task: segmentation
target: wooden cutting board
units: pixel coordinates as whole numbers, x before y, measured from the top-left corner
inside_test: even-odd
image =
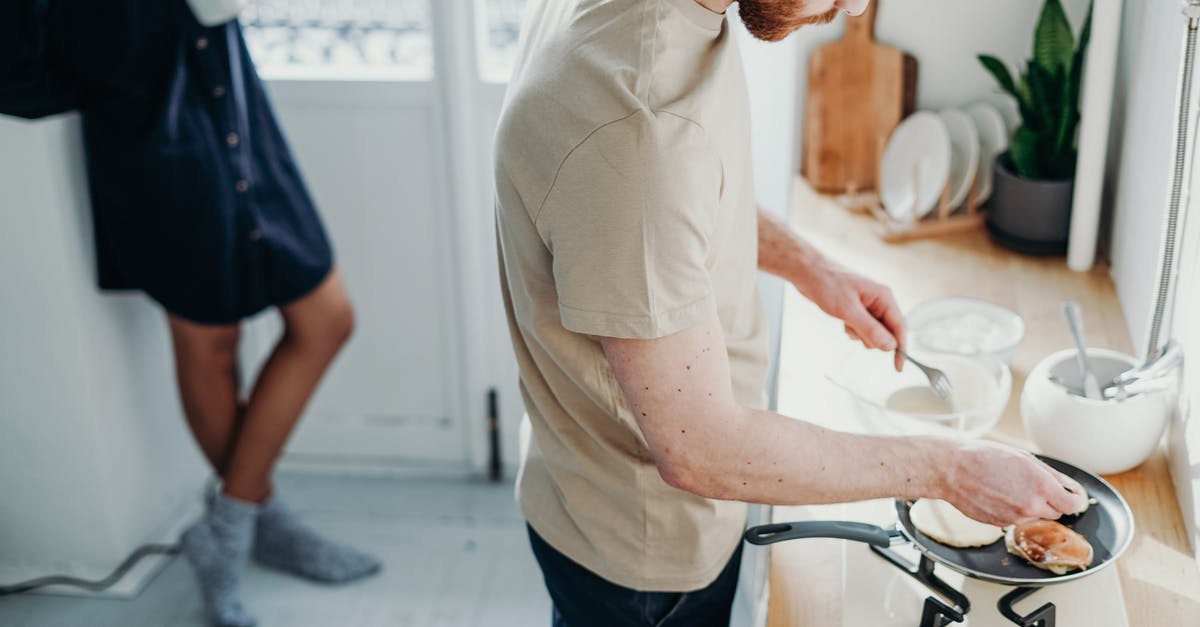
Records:
[[[876,187],[880,161],[890,132],[914,109],[917,74],[916,59],[894,47],[880,44],[874,40],[874,26],[880,0],[874,0],[862,16],[846,18],[846,33],[841,40],[819,47],[810,58],[806,111],[804,125],[803,173],[817,190],[828,193],[856,193],[874,191]]]

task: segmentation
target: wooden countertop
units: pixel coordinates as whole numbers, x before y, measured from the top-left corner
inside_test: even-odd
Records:
[[[896,245],[884,244],[874,233],[871,218],[847,212],[828,199],[814,194],[802,179],[797,180],[793,225],[826,254],[859,272],[891,286],[904,309],[936,296],[976,296],[1011,308],[1024,316],[1029,329],[1013,361],[1013,396],[1000,423],[989,437],[1031,448],[1022,428],[1018,400],[1026,375],[1041,358],[1071,343],[1061,315],[1061,302],[1069,298],[1082,303],[1088,344],[1134,353],[1107,268],[1099,267],[1085,275],[1069,271],[1063,259],[1028,258],[1000,249],[982,231]],[[1200,570],[1190,548],[1163,452],[1159,452],[1137,469],[1106,478],[1126,497],[1136,517],[1136,535],[1129,551],[1116,563],[1131,627],[1200,625]],[[851,345],[837,323],[792,290],[788,290],[784,312],[779,379],[779,411],[834,428],[849,428],[844,395],[825,380],[826,372]],[[842,625],[842,575],[841,540],[815,540],[772,545],[768,627]],[[776,521],[828,516],[828,508],[775,508]]]

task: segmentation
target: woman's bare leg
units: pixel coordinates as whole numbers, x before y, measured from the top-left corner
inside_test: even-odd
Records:
[[[237,352],[240,333],[238,325],[213,326],[196,324],[168,314],[168,320],[174,347],[178,385],[185,415],[196,441],[216,473],[221,474],[238,431],[239,397],[237,374]],[[201,520],[190,527],[181,538],[182,551],[195,570],[206,610],[215,624],[242,627],[253,626],[255,622],[236,595],[243,563],[250,549],[257,509],[254,505],[226,499],[216,499]]]
[[[335,271],[310,294],[294,303],[281,307],[285,328],[283,336],[260,373],[245,408],[240,426],[234,438],[224,477],[224,495],[217,500],[226,503],[250,502],[258,504],[252,551],[257,563],[306,578],[328,583],[347,583],[379,572],[383,564],[369,555],[327,539],[306,526],[272,493],[272,470],[312,393],[329,365],[353,331],[353,311],[339,274]]]
[[[222,475],[228,461],[231,445],[237,432],[240,412],[237,360],[240,326],[236,324],[216,326],[199,324],[168,314],[168,320],[174,351],[177,383],[185,416],[194,438],[217,475]]]
[[[304,407],[330,363],[352,333],[354,320],[352,307],[339,273],[335,269],[316,289],[296,302],[280,307],[285,325],[283,336],[261,371],[250,395],[223,476],[225,494],[244,501],[261,503],[271,495],[271,472],[302,412]]]
[[[183,552],[196,572],[208,611],[217,624],[249,627],[255,623],[237,596],[242,566],[252,550],[258,561],[302,576],[332,582],[350,581],[378,572],[382,565],[371,557],[325,540],[298,522],[276,498],[265,502],[271,494],[271,471],[303,409],[327,367],[350,334],[353,324],[352,309],[338,274],[334,271],[319,287],[299,301],[281,308],[285,323],[284,335],[261,371],[245,409],[239,408],[237,382],[237,327],[219,330],[172,319],[181,394],[190,425],[200,446],[223,479],[224,494],[214,499],[205,517],[188,529],[181,538]]]

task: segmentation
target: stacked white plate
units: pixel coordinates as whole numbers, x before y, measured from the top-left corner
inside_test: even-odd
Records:
[[[985,103],[975,103],[964,109],[946,109],[937,113],[920,111],[906,118],[893,132],[884,153],[880,169],[880,198],[887,213],[897,221],[909,221],[925,217],[936,208],[944,191],[948,191],[948,204],[952,211],[964,205],[974,185],[978,204],[984,202],[991,195],[993,160],[1007,148],[1009,135],[1003,117],[994,107]]]
[[[905,221],[923,217],[934,209],[949,177],[951,155],[949,130],[938,115],[927,111],[919,111],[902,121],[893,132],[885,149],[880,169],[880,196],[884,209],[894,220]]]
[[[990,197],[992,190],[994,160],[1008,148],[1010,132],[1004,118],[996,108],[987,103],[977,102],[964,109],[974,123],[980,141],[981,153],[977,183],[978,201],[981,203]]]

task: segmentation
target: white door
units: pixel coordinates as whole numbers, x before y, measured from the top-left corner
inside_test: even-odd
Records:
[[[438,463],[460,467],[472,459],[468,430],[485,430],[484,416],[467,414],[465,397],[485,390],[467,390],[462,364],[475,357],[461,343],[460,244],[455,234],[455,184],[461,176],[448,150],[447,75],[452,63],[440,54],[445,31],[438,0],[257,0],[244,17],[252,52],[267,83],[277,112],[324,219],[357,313],[357,330],[320,387],[288,449],[289,459],[316,462],[385,464]],[[277,316],[267,313],[248,326],[246,377],[254,376],[281,329]]]

